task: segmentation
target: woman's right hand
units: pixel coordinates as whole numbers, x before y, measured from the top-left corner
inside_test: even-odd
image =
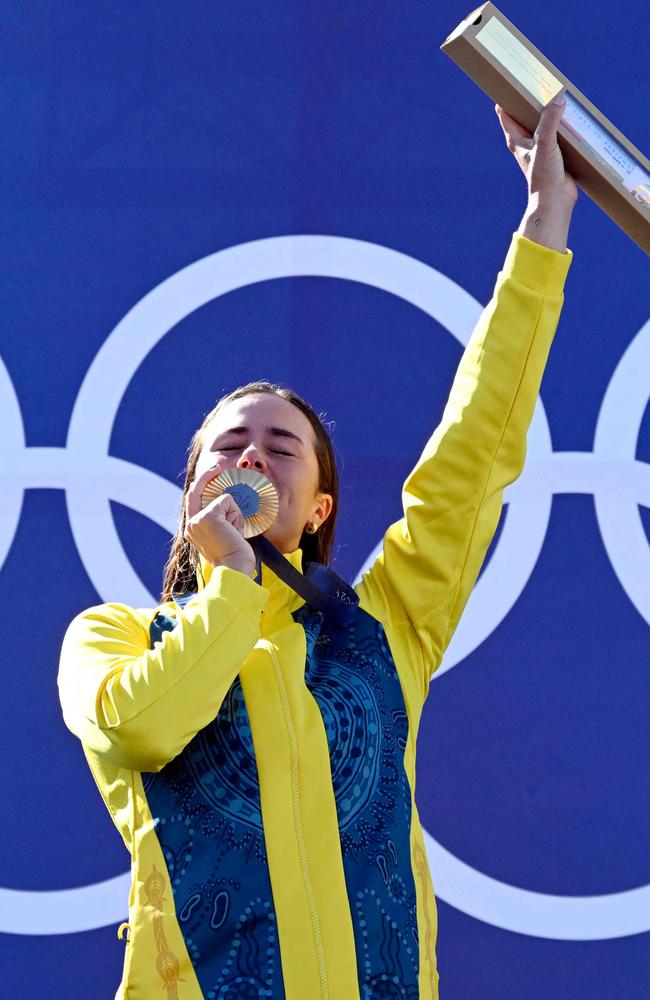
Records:
[[[255,576],[256,560],[252,547],[243,537],[244,519],[240,509],[231,494],[223,493],[205,507],[201,508],[201,497],[207,483],[215,477],[215,469],[210,469],[194,481],[186,494],[185,503],[186,524],[184,536],[213,566],[222,565],[242,572],[251,577]]]

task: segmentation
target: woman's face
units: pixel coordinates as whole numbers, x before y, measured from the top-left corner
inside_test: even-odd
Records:
[[[287,553],[298,548],[302,533],[308,521],[320,526],[330,514],[332,507],[332,496],[318,492],[319,472],[314,443],[314,432],[308,419],[299,409],[287,400],[274,394],[259,393],[240,398],[224,405],[215,415],[205,429],[195,472],[195,480],[214,466],[215,476],[229,467],[245,468],[262,473],[274,484],[279,496],[279,510],[276,520],[264,535],[281,551]]]

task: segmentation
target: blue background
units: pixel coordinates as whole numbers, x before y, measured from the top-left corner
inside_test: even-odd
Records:
[[[306,233],[353,237],[396,249],[440,270],[485,304],[526,203],[525,181],[506,147],[492,104],[438,49],[445,36],[470,10],[463,3],[324,2],[49,3],[0,3],[2,325],[0,351],[20,400],[28,446],[64,447],[71,410],[87,369],[116,322],[148,291],[189,263],[226,247],[269,236]],[[647,779],[650,721],[649,628],[628,599],[605,554],[590,495],[556,496],[545,547],[528,585],[508,617],[472,655],[432,685],[419,743],[418,801],[423,824],[449,851],[496,879],[542,893],[586,895],[621,891],[650,883],[650,800]],[[313,277],[276,280],[239,289],[192,313],[162,340],[132,378],[115,423],[110,452],[177,481],[190,436],[218,395],[252,378],[265,377],[291,385],[336,423],[334,438],[343,481],[336,569],[352,579],[388,524],[400,515],[400,486],[439,418],[461,350],[456,340],[408,303],[361,284]],[[73,542],[62,491],[30,489],[1,579],[5,596],[2,668],[3,735],[0,885],[22,891],[72,888],[123,873],[129,856],[97,793],[79,745],[62,723],[56,684],[58,652],[65,627],[76,612],[98,601]],[[556,451],[590,451],[602,397],[620,356],[650,314],[647,256],[581,193],[568,243],[575,254],[559,331],[541,390]],[[650,934],[590,942],[553,941],[500,930],[439,901],[438,955],[442,1000],[648,1000]],[[603,0],[534,3],[512,0],[504,12],[641,149],[648,152],[647,8],[634,0],[618,15]],[[3,997],[110,998],[119,984],[124,948],[111,926],[74,935],[0,935]],[[169,534],[116,502],[113,514],[130,557],[147,587],[158,593]],[[650,462],[650,419],[646,410],[636,457]]]

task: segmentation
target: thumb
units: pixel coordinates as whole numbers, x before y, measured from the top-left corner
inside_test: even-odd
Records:
[[[562,91],[548,104],[546,105],[541,114],[538,125],[535,131],[535,137],[538,142],[553,144],[556,140],[557,130],[561,122],[566,105],[566,97]]]

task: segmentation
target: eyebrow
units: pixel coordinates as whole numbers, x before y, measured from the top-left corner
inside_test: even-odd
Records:
[[[275,437],[289,438],[297,441],[300,446],[303,446],[303,442],[300,437],[285,428],[273,427],[267,427],[265,431]],[[240,436],[249,433],[249,428],[245,426],[239,426],[224,431],[217,436],[212,446],[223,437],[231,434]]]

